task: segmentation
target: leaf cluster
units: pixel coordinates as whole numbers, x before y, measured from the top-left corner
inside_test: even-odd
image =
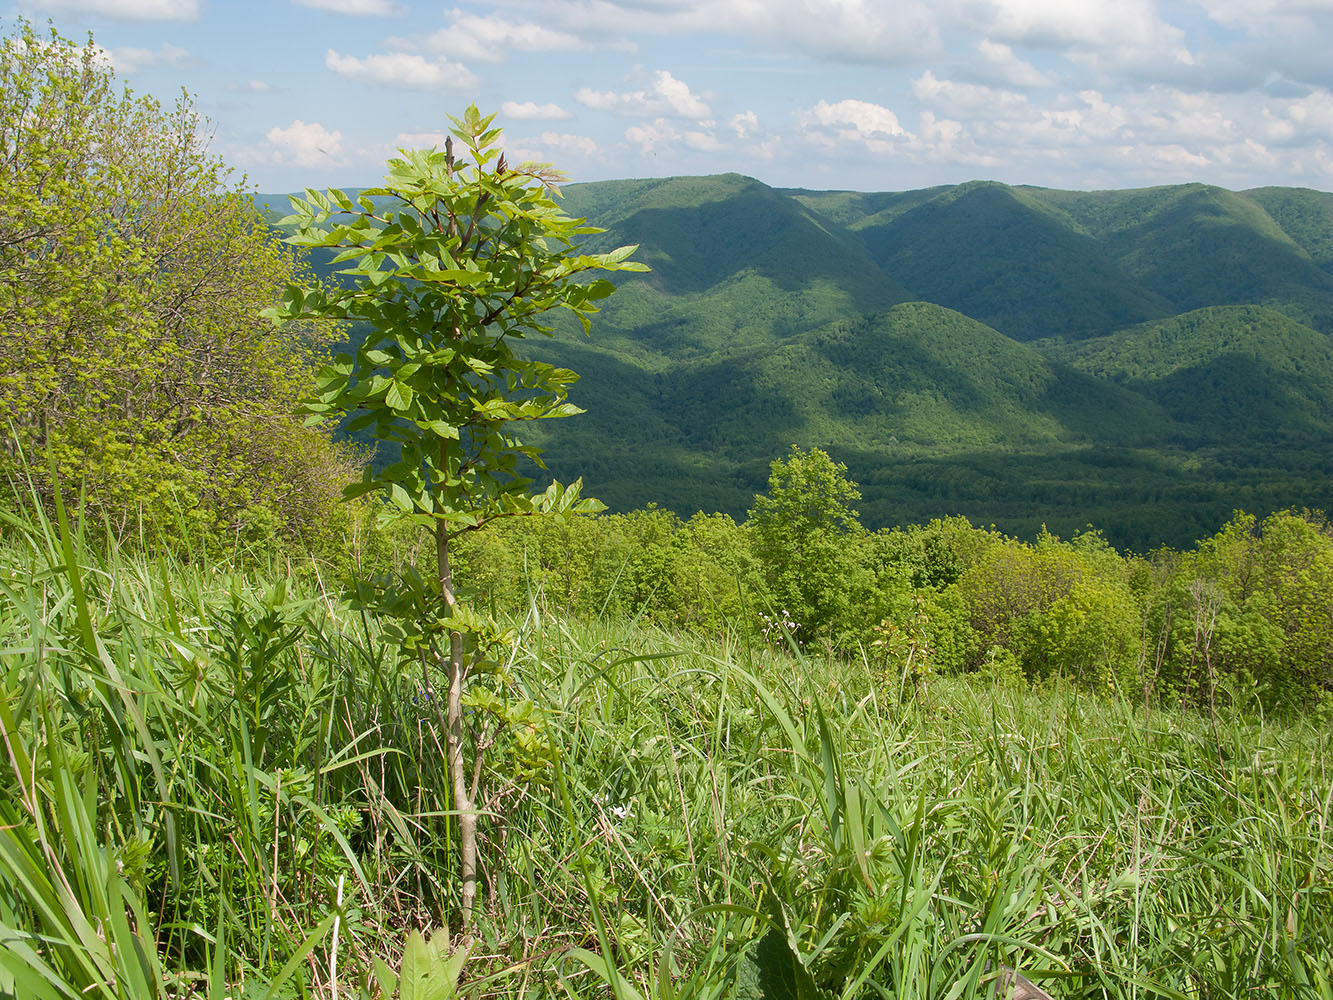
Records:
[[[439,520],[452,532],[475,529],[498,516],[589,508],[576,494],[557,486],[535,497],[527,492],[531,481],[516,471],[520,456],[539,463],[538,450],[522,442],[509,428],[517,422],[556,418],[582,412],[566,400],[574,372],[522,356],[515,342],[552,332],[547,315],[558,310],[574,315],[586,331],[597,303],[614,289],[604,278],[583,284],[573,280],[584,272],[646,269],[629,259],[633,246],[593,255],[575,252],[577,238],[598,231],[562,213],[554,198],[555,174],[537,164],[510,167],[498,146],[500,131],[473,106],[452,124],[463,149],[456,157],[451,137],[443,150],[410,150],[391,160],[383,186],[362,191],[355,201],[343,192],[307,192],[282,224],[295,229],[288,241],[304,248],[334,249],[350,286],[328,289],[289,288],[283,306],[271,313],[280,320],[332,318],[363,323],[371,330],[355,353],[340,353],[318,373],[315,398],[306,405],[313,418],[344,417],[348,433],[367,428],[395,450],[396,459],[382,467],[369,466],[349,495],[381,490],[403,514],[430,528]]]

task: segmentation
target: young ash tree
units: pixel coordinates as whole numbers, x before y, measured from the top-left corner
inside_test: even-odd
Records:
[[[334,249],[355,285],[334,290],[291,287],[275,317],[282,321],[328,319],[354,321],[371,331],[354,354],[340,353],[317,377],[317,398],[308,406],[318,419],[350,419],[347,430],[370,429],[398,458],[379,470],[369,463],[348,496],[380,490],[400,515],[434,535],[434,581],[379,590],[373,601],[409,625],[404,634],[404,650],[421,661],[428,692],[432,663],[443,668],[447,681],[447,752],[459,829],[462,921],[469,926],[476,892],[478,760],[473,762],[471,786],[465,757],[469,744],[479,756],[480,743],[464,734],[465,635],[484,631],[480,617],[461,602],[451,566],[451,547],[457,537],[502,517],[594,511],[602,505],[580,497],[581,481],[534,495],[516,463],[525,456],[540,465],[538,451],[520,441],[512,428],[524,421],[562,417],[582,412],[566,400],[575,373],[524,357],[515,350],[527,335],[550,335],[549,317],[559,309],[575,314],[586,332],[597,302],[615,290],[608,280],[576,281],[584,273],[648,269],[629,260],[633,246],[601,254],[579,253],[578,237],[600,231],[562,213],[553,196],[560,176],[541,163],[510,167],[498,144],[502,131],[472,106],[458,119],[443,149],[400,151],[382,185],[353,198],[337,190],[293,200],[293,244]]]

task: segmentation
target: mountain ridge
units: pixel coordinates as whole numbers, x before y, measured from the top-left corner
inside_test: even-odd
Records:
[[[657,503],[688,515],[698,508],[744,515],[772,460],[793,444],[824,447],[845,462],[863,490],[862,514],[873,527],[959,512],[1015,532],[1077,530],[1091,521],[1121,545],[1185,544],[1221,523],[1234,508],[1333,507],[1333,194],[1284,187],[1235,192],[1200,184],[1083,193],[984,181],[903,192],[846,192],[775,188],[732,174],[600,182],[565,187],[564,209],[608,231],[588,239],[590,249],[636,242],[652,273],[621,275],[589,338],[560,323],[555,338],[531,341],[532,353],[583,374],[570,397],[588,413],[533,429],[551,470],[561,480],[583,475],[590,491],[618,510]]]

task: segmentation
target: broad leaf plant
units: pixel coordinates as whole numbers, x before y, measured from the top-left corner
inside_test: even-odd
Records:
[[[418,573],[397,588],[359,586],[359,597],[400,620],[404,649],[422,662],[428,694],[432,667],[438,665],[447,677],[447,751],[459,828],[462,923],[470,926],[476,891],[477,761],[470,786],[466,747],[482,742],[465,740],[463,708],[469,669],[463,639],[486,632],[482,617],[461,602],[451,567],[451,545],[457,537],[502,517],[593,512],[602,505],[581,495],[581,481],[533,493],[518,464],[522,457],[541,465],[537,449],[521,442],[513,429],[523,422],[581,413],[566,397],[576,373],[525,357],[517,351],[525,337],[551,334],[550,318],[559,310],[571,312],[588,332],[590,316],[615,287],[607,279],[577,280],[587,273],[648,270],[630,258],[635,246],[598,254],[581,252],[581,238],[601,231],[563,213],[556,199],[559,175],[544,164],[509,165],[499,146],[501,131],[472,105],[454,125],[443,149],[403,151],[389,162],[384,184],[353,197],[341,191],[306,191],[282,224],[296,228],[288,242],[304,248],[333,248],[347,280],[341,288],[288,287],[276,320],[331,319],[362,324],[370,331],[355,353],[340,353],[318,374],[316,396],[307,404],[313,420],[342,419],[349,433],[368,428],[398,456],[382,469],[368,463],[347,496],[380,491],[394,512],[433,534],[436,563],[431,582]]]

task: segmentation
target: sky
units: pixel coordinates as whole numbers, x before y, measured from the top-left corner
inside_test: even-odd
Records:
[[[90,31],[131,89],[170,101],[185,88],[210,121],[214,152],[245,175],[248,186],[263,192],[375,184],[396,148],[438,145],[452,116],[473,103],[504,127],[508,159],[552,162],[576,181],[738,172],[776,186],[889,192],[980,179],[1072,189],[1126,188],[1199,181],[1235,189],[1278,184],[1333,190],[1333,0],[499,0],[475,3],[380,0],[0,0],[0,29],[8,36],[20,16],[82,41]]]

